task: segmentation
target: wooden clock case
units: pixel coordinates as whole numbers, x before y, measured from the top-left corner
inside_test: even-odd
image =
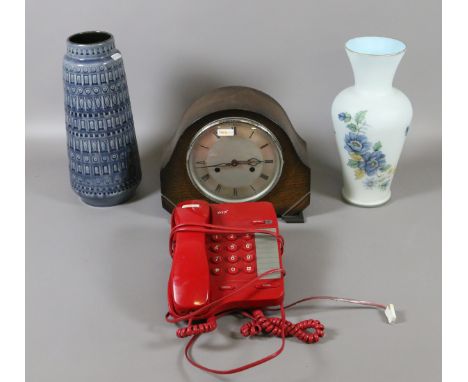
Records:
[[[307,153],[305,141],[301,139],[294,129],[286,113],[279,103],[266,94],[255,89],[246,87],[234,86],[216,89],[198,99],[185,111],[180,124],[165,154],[160,174],[162,205],[167,211],[171,212],[176,204],[182,201],[190,199],[200,199],[210,201],[199,192],[191,182],[186,167],[186,161],[187,151],[192,140],[197,131],[210,122],[217,119],[227,117],[243,117],[252,119],[261,123],[275,135],[281,145],[284,162],[282,173],[280,179],[274,188],[264,197],[260,200],[272,202],[275,207],[277,215],[288,222],[304,222],[302,211],[310,204],[310,170],[307,164]]]

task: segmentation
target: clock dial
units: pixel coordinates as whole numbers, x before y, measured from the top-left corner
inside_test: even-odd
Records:
[[[203,127],[194,137],[187,153],[187,171],[192,182],[202,194],[213,201],[226,202],[242,202],[260,199],[274,187],[280,178],[283,165],[283,161],[280,146],[273,134],[263,125],[255,121],[245,118],[238,118],[230,117],[214,121]]]

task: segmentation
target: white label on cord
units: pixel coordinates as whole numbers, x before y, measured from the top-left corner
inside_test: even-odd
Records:
[[[119,53],[113,53],[115,54],[111,55],[111,58],[116,61],[117,60],[121,58],[121,54]]]
[[[385,313],[389,324],[395,323],[397,317],[396,314],[395,308],[393,304],[389,304],[386,306]]]

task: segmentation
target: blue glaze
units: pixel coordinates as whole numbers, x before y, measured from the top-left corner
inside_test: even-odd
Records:
[[[105,32],[83,32],[69,37],[67,41],[67,52],[63,61],[63,76],[65,99],[65,113],[71,186],[85,203],[96,206],[109,206],[121,203],[133,195],[141,179],[140,162],[129,96],[123,62],[120,53],[115,47],[113,36]]]
[[[358,37],[349,40],[346,44],[347,49],[356,53],[374,55],[393,55],[401,53],[406,50],[406,45],[402,42],[398,40],[390,38],[382,37]]]

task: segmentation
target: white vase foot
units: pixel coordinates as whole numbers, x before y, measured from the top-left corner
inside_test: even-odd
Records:
[[[382,205],[388,202],[391,198],[391,194],[390,192],[386,198],[379,201],[369,202],[368,203],[358,200],[353,199],[347,196],[343,188],[341,194],[341,195],[346,202],[353,205],[361,207],[369,207],[369,208],[373,207],[377,207]]]

